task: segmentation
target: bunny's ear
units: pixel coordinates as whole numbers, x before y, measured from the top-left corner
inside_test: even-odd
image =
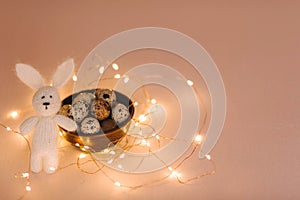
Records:
[[[28,86],[34,89],[38,89],[44,86],[44,81],[42,77],[38,71],[31,66],[26,64],[20,63],[18,64],[16,64],[16,70],[18,78],[24,83]]]
[[[60,89],[58,88],[60,88],[69,80],[73,73],[74,68],[74,64],[73,59],[69,59],[63,63],[62,64],[58,66],[58,68],[55,73],[53,79],[53,83],[52,81],[53,87]]]

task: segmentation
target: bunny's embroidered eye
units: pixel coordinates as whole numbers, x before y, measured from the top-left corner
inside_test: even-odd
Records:
[[[52,98],[52,95],[48,96],[51,98]]]
[[[46,96],[42,96],[41,99],[44,99],[45,97]]]

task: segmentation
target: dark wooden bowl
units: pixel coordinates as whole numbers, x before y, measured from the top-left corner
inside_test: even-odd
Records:
[[[118,124],[114,127],[111,128],[107,127],[95,134],[91,135],[82,134],[80,130],[80,124],[77,123],[78,127],[75,132],[70,132],[60,127],[60,131],[61,131],[65,139],[80,149],[85,150],[92,152],[97,152],[102,150],[106,148],[119,142],[126,134],[121,128],[125,128],[129,123],[133,116],[134,112],[134,107],[132,101],[128,97],[121,93],[114,91],[116,95],[116,99],[117,103],[123,104],[129,109],[130,116],[127,120],[122,123]],[[67,104],[72,105],[72,99],[81,93],[93,93],[97,90],[93,89],[94,90],[85,90],[71,95],[65,98],[62,102],[62,106]],[[98,120],[101,125],[105,123],[110,123],[112,119],[111,114],[107,119],[103,120]]]

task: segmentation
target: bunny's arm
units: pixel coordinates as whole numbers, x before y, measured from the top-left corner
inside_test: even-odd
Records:
[[[66,117],[62,115],[57,115],[54,117],[54,121],[60,126],[65,129],[69,131],[75,131],[77,128],[77,126],[75,122],[69,118]]]
[[[31,117],[27,119],[21,124],[20,128],[20,132],[24,135],[28,135],[33,129],[37,124],[39,120],[39,117],[35,116],[34,116],[32,117]]]

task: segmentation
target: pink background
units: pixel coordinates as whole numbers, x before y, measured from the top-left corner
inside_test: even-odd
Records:
[[[216,63],[223,77],[227,95],[228,112],[224,129],[220,139],[211,153],[217,165],[216,175],[203,178],[191,184],[182,185],[170,180],[159,184],[135,190],[129,190],[115,187],[100,173],[93,175],[82,174],[74,166],[50,176],[43,173],[32,175],[32,191],[24,196],[24,199],[205,199],[300,199],[299,185],[300,181],[300,136],[299,132],[300,116],[299,72],[300,32],[299,20],[300,1],[294,1],[147,1],[52,1],[52,3],[43,3],[39,1],[0,1],[0,55],[1,79],[0,90],[1,94],[0,121],[16,129],[25,116],[21,116],[16,120],[9,119],[6,114],[15,109],[30,110],[31,90],[16,79],[14,65],[19,62],[30,63],[49,79],[59,63],[72,56],[75,60],[77,69],[85,57],[97,44],[113,34],[136,27],[154,26],[174,29],[190,36],[204,46]],[[27,159],[26,146],[19,136],[7,134],[3,128],[0,135],[0,169],[1,173],[0,180],[1,188],[0,199],[17,199],[23,195],[25,182],[14,178],[14,173],[25,170]],[[63,152],[64,159],[72,162],[78,153],[70,148]],[[187,169],[191,172],[200,165],[195,157]],[[68,94],[72,85],[71,81],[62,94]],[[128,179],[140,180],[140,178],[127,176]]]

